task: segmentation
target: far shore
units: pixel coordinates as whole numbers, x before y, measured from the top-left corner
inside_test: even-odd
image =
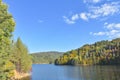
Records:
[[[33,63],[33,64],[50,64],[50,63]],[[51,63],[52,64],[52,63]]]

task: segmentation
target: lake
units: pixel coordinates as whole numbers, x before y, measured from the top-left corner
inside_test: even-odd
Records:
[[[31,80],[120,80],[120,66],[58,66],[50,64],[33,64],[32,67],[32,73]]]

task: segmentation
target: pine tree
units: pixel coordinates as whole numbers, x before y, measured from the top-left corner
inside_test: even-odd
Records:
[[[30,60],[32,60],[30,55],[28,53],[28,49],[27,48],[22,42],[20,38],[18,38],[16,44],[15,42],[14,47],[13,51],[14,49],[13,55],[15,60],[14,61],[16,62],[14,62],[16,66],[16,70],[20,73],[23,73],[29,71],[31,67],[32,61]]]

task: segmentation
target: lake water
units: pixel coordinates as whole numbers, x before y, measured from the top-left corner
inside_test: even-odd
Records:
[[[47,64],[33,64],[32,67],[32,73],[31,80],[120,80],[120,66],[58,66]]]

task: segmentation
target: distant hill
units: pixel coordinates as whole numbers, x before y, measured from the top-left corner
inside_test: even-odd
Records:
[[[38,64],[41,63],[39,64],[50,63],[54,63],[54,60],[63,55],[63,52],[51,51],[47,52],[41,52],[33,53],[31,54],[33,58],[33,60],[32,58],[33,64]]]

